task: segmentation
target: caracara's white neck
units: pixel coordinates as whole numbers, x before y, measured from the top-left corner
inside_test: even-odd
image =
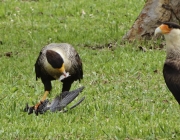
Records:
[[[178,29],[172,29],[170,33],[166,34],[164,34],[166,42],[166,45],[167,57],[171,57],[174,56],[176,58],[180,58],[180,30]]]

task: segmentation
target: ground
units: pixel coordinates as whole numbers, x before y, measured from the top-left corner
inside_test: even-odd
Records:
[[[19,1],[1,0],[0,5],[0,73],[1,77],[0,82],[0,100],[1,110],[0,117],[1,121],[0,130],[0,137],[3,139],[83,139],[124,139],[128,140],[147,139],[180,139],[179,116],[180,118],[179,106],[165,85],[162,73],[162,69],[165,58],[165,47],[160,47],[161,40],[155,41],[122,43],[121,38],[129,29],[140,12],[144,4],[143,0],[138,2],[134,0],[127,1],[109,0],[96,1],[92,0],[87,1],[83,0],[68,0],[61,2],[56,0],[52,1],[48,0],[32,1],[25,0]],[[36,81],[35,78],[34,65],[40,49],[45,45],[54,42],[66,42],[72,44],[79,53],[83,61],[84,77],[81,83],[75,82],[71,89],[75,89],[81,86],[86,86],[81,96],[86,96],[85,101],[73,110],[67,113],[52,113],[48,112],[43,115],[36,116],[22,112],[27,101],[31,104],[38,102],[43,94],[43,85],[40,80]],[[60,93],[62,86],[58,81],[54,81],[52,91],[49,99],[53,98]],[[140,47],[146,48],[145,51],[139,50]]]

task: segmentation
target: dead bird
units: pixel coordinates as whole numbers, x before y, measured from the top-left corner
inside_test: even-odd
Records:
[[[52,112],[60,111],[65,112],[69,111],[67,110],[69,109],[64,110],[65,107],[67,107],[67,105],[73,101],[79,94],[79,93],[83,91],[84,87],[81,87],[77,89],[72,91],[67,91],[63,92],[58,96],[57,96],[53,99],[51,103],[50,103],[48,99],[44,100],[38,107],[36,110],[32,107],[29,107],[29,106],[27,103],[26,106],[24,110],[26,112],[28,112],[28,114],[32,114],[34,111],[36,115],[45,113],[48,109],[49,110]],[[82,102],[85,98],[86,97],[82,97],[79,101],[69,108],[70,110],[74,108]]]

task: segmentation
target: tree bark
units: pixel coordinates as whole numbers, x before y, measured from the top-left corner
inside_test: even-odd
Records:
[[[143,9],[128,32],[123,36],[123,40],[129,40],[129,41],[145,39],[152,39],[154,32],[155,28],[161,23],[165,21],[169,21],[173,22],[178,23],[180,22],[180,0],[147,0],[145,5]]]

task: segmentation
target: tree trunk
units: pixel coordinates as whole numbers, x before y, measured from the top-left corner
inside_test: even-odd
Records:
[[[143,9],[138,17],[129,31],[123,36],[123,40],[127,40],[132,41],[136,39],[138,40],[143,39],[151,39],[154,33],[155,28],[161,23],[165,21],[169,21],[179,23],[180,21],[180,0],[147,0],[145,5]]]

